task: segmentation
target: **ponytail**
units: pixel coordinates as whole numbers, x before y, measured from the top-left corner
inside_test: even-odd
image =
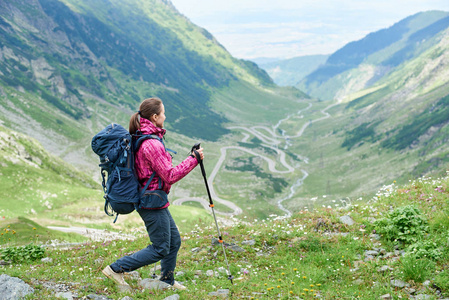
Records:
[[[136,112],[131,116],[129,124],[129,130],[130,134],[135,134],[140,128],[139,112]]]
[[[162,100],[156,97],[152,97],[152,98],[145,99],[140,105],[139,107],[139,111],[133,114],[131,117],[129,125],[129,130],[130,134],[135,134],[140,128],[140,118],[138,117],[144,118],[150,120],[150,117],[154,114],[159,115],[162,110]]]

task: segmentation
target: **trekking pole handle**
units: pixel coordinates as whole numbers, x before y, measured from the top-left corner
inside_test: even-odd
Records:
[[[199,153],[196,150],[200,149],[200,144],[202,143],[197,143],[192,147],[191,151],[195,156],[196,160],[197,158],[198,164],[199,162],[202,166],[202,160]],[[204,173],[203,175],[205,175]]]

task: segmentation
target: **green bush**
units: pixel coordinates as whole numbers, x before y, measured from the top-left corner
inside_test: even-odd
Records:
[[[391,212],[384,218],[376,221],[375,226],[377,233],[381,234],[386,239],[390,241],[399,241],[408,244],[416,242],[428,231],[428,222],[419,209],[413,206],[406,206],[404,207],[399,207]]]
[[[432,241],[428,240],[422,240],[412,244],[406,248],[406,253],[416,259],[424,258],[428,258],[433,260],[437,260],[441,258],[442,254],[443,254],[441,248],[439,248],[438,244]]]
[[[43,258],[45,251],[43,247],[36,245],[29,244],[25,246],[19,247],[12,247],[6,248],[1,250],[1,256],[3,260],[7,261],[11,261],[15,263],[28,261],[32,261],[37,260]]]

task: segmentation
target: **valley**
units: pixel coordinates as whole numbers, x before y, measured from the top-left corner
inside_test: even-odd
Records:
[[[215,211],[222,216],[234,216],[242,214],[243,210],[234,202],[220,198],[214,188],[214,180],[222,167],[226,159],[227,152],[235,150],[249,154],[255,157],[261,158],[268,167],[269,172],[275,174],[286,174],[291,173],[297,176],[302,173],[303,177],[298,177],[290,185],[284,188],[289,192],[286,196],[277,199],[277,207],[286,214],[278,217],[283,218],[290,217],[293,212],[283,206],[281,202],[292,199],[295,194],[297,189],[302,185],[309,174],[305,169],[304,165],[308,165],[308,158],[300,153],[295,153],[304,163],[293,166],[287,162],[285,152],[294,141],[292,139],[300,138],[306,129],[313,123],[325,120],[332,117],[327,111],[339,103],[330,104],[320,111],[324,116],[311,119],[301,127],[297,133],[293,135],[288,135],[281,129],[283,124],[293,117],[304,118],[304,113],[313,107],[313,103],[302,99],[307,103],[307,107],[301,109],[295,113],[288,116],[278,121],[275,125],[270,128],[265,125],[239,126],[231,126],[226,128],[230,130],[240,132],[243,136],[240,143],[247,143],[253,136],[262,142],[262,146],[273,150],[274,159],[245,147],[237,146],[226,146],[220,148],[220,156],[208,178],[208,183],[212,199],[231,210],[231,212]],[[186,198],[179,198],[173,201],[173,205],[182,205],[183,203],[192,201],[200,203],[205,209],[208,209],[209,204],[208,199],[188,197]],[[278,148],[282,144],[284,145],[282,149]]]

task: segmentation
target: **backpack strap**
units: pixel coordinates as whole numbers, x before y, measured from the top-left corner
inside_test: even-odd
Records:
[[[157,172],[153,172],[151,176],[147,182],[143,190],[142,191],[140,196],[142,197],[148,188],[156,173]]]

